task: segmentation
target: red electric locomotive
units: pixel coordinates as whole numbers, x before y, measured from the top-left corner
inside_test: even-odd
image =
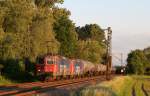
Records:
[[[57,62],[58,57],[56,56],[45,56],[47,57],[38,58],[38,63],[36,65],[36,73],[37,75],[41,75],[47,73],[52,73],[53,74],[57,69],[58,71],[58,66],[56,62]]]
[[[43,77],[41,78],[48,79],[55,79],[64,78],[68,78],[72,76],[73,76],[74,72],[74,60],[67,59],[66,57],[56,56],[46,55],[48,56],[42,57],[44,58],[39,58],[38,61],[39,61],[37,65],[36,63],[36,73],[37,75],[41,75]],[[46,78],[46,77],[50,77],[51,78]],[[49,76],[46,76],[47,75]]]
[[[40,77],[44,80],[55,79],[66,78],[64,79],[70,78],[74,78],[88,76],[92,76],[98,73],[98,74],[105,73],[106,69],[106,66],[101,64],[97,64],[97,65],[90,62],[78,59],[69,59],[65,57],[59,56],[55,55],[57,56],[48,55],[38,59],[38,63],[36,65],[36,74],[41,76]]]

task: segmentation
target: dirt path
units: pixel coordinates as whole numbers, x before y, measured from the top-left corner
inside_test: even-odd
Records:
[[[135,83],[132,88],[132,96],[136,96],[135,87]]]
[[[144,87],[144,84],[142,84],[141,88],[143,92],[145,95],[146,96],[148,96],[148,94]]]

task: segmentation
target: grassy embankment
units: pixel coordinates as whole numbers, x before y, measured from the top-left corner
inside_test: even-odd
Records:
[[[76,96],[130,96],[133,83],[132,81],[133,81],[131,77],[127,76],[123,77],[124,76],[119,76],[121,77],[118,77],[110,81],[106,81],[99,84],[95,85],[85,88],[83,88],[80,92],[79,90],[76,94]]]
[[[144,89],[148,95],[149,96],[150,96],[150,76],[135,76],[133,77],[135,81],[133,82],[135,82],[135,86],[136,94],[139,96],[147,96],[143,93],[145,92],[142,90],[142,83],[144,85]]]
[[[150,81],[145,81],[144,83],[144,87],[148,94],[148,96],[150,96]],[[150,79],[150,78],[149,77],[149,79]]]
[[[102,82],[101,84],[95,85],[85,88],[84,88],[81,90],[77,92],[76,92],[75,96],[132,96],[132,92],[134,88],[135,90],[135,94],[137,94],[139,96],[145,96],[141,88],[141,87],[144,82],[145,88],[147,91],[149,87],[150,90],[150,84],[147,80],[147,82],[144,80],[142,79],[146,76],[119,76],[121,77],[116,77],[116,78],[110,81]]]
[[[4,77],[0,75],[0,85],[4,85],[13,84],[15,82],[11,82],[13,81],[7,79]]]

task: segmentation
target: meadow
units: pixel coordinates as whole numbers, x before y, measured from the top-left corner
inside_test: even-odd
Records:
[[[148,96],[150,96],[150,77],[148,76],[120,76],[113,79],[113,80],[102,82],[102,83],[90,86],[87,87],[80,90],[76,92],[75,92],[74,96],[134,96],[134,93],[137,96],[147,96],[144,94],[148,94]]]

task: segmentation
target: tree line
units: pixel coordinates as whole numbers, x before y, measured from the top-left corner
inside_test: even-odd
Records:
[[[3,72],[12,78],[15,77],[21,73],[26,74],[33,74],[34,69],[34,65],[36,62],[37,57],[42,56],[49,53],[56,54],[70,58],[76,58],[90,61],[96,64],[104,62],[105,54],[106,53],[105,36],[104,32],[99,25],[95,24],[87,24],[83,26],[76,27],[74,22],[70,18],[71,12],[64,8],[60,8],[56,5],[65,2],[62,0],[2,0],[0,3],[0,63],[3,67]]]
[[[132,73],[137,74],[149,74],[150,76],[150,47],[147,47],[149,48],[144,48],[146,49],[142,50],[137,49],[132,51],[128,54],[127,63],[127,69],[128,73],[130,73],[134,74]]]

